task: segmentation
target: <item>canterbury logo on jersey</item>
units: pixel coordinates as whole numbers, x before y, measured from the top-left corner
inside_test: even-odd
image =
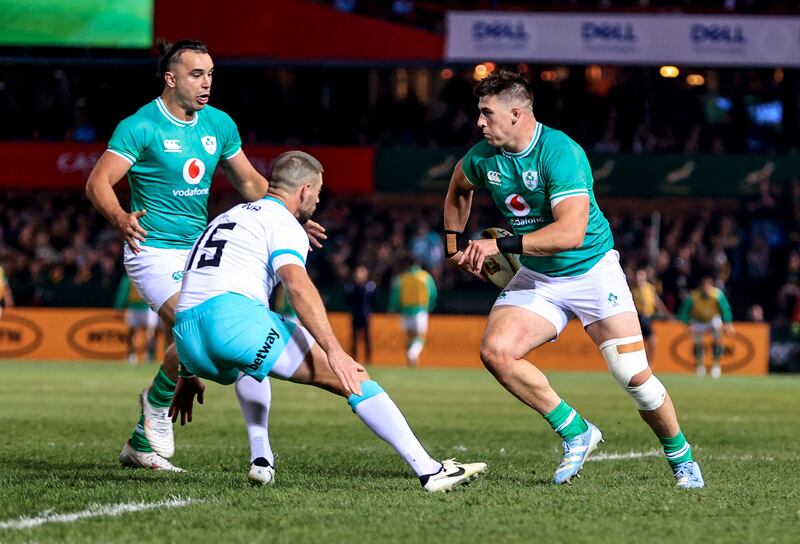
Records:
[[[164,139],[163,142],[164,148],[164,152],[180,152],[182,151],[179,139]]]
[[[510,211],[516,216],[521,217],[526,216],[530,212],[531,208],[521,195],[517,194],[510,194],[505,200],[505,204]]]
[[[488,171],[487,175],[487,179],[490,184],[496,185],[500,185],[502,181],[501,179],[501,175],[499,172],[493,171]]]
[[[195,158],[190,158],[184,163],[183,170],[183,178],[185,182],[191,185],[196,185],[200,183],[206,171],[206,167],[202,160]]]

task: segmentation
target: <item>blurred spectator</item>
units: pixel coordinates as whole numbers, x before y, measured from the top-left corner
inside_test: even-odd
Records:
[[[344,290],[346,303],[350,311],[351,319],[351,348],[350,353],[356,360],[362,360],[367,364],[372,364],[372,349],[370,329],[370,323],[376,289],[376,285],[374,281],[369,280],[369,271],[366,266],[360,265],[354,269],[351,281],[345,284]],[[363,343],[364,349],[364,359],[358,359],[358,343]]]
[[[14,306],[14,301],[12,292],[4,269],[2,265],[0,265],[0,318],[2,318],[4,308],[10,308]]]
[[[651,368],[655,368],[655,359],[657,344],[657,338],[653,329],[653,320],[658,312],[665,317],[671,315],[658,295],[656,286],[649,279],[648,271],[644,269],[638,269],[635,274],[631,287],[631,291],[637,312],[642,333],[645,343],[646,354]]]

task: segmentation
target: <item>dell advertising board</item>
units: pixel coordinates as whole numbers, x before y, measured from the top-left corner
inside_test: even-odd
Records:
[[[666,64],[710,66],[800,66],[800,17],[766,17],[691,15],[565,14],[516,12],[447,12],[446,60],[467,62],[488,60],[503,61],[577,63]]]

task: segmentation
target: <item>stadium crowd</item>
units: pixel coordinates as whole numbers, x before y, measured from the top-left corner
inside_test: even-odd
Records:
[[[509,68],[524,71],[533,86],[536,113],[543,122],[566,131],[588,150],[616,152],[787,152],[798,149],[798,107],[793,97],[798,84],[796,71],[778,69],[728,70],[694,70],[669,78],[659,76],[659,67],[567,66],[516,65]],[[473,67],[422,68],[257,67],[228,64],[220,58],[213,99],[236,120],[246,144],[335,145],[413,145],[423,147],[468,146],[480,137],[474,125],[475,109]],[[5,121],[0,127],[0,140],[107,141],[121,113],[131,113],[158,94],[159,84],[147,59],[138,59],[123,71],[78,65],[54,70],[35,65],[0,68],[0,115]],[[152,85],[129,86],[130,80],[151,81]],[[245,80],[252,84],[236,85]]]
[[[675,312],[685,296],[706,275],[712,275],[718,287],[727,292],[737,319],[745,319],[760,311],[766,319],[800,324],[800,180],[784,188],[764,181],[758,194],[740,204],[733,202],[694,201],[689,213],[681,204],[664,201],[660,206],[661,222],[657,234],[652,227],[653,207],[625,205],[625,200],[608,198],[601,202],[612,225],[626,271],[633,274],[638,267],[645,267],[670,312]],[[82,192],[56,192],[34,202],[24,191],[3,190],[0,199],[0,263],[5,267],[18,305],[53,305],[55,293],[79,288],[115,290],[121,274],[121,240],[86,200]],[[316,283],[329,292],[339,292],[357,265],[365,265],[380,289],[386,291],[405,258],[411,256],[432,272],[441,291],[492,290],[488,285],[480,285],[464,273],[445,265],[441,234],[441,194],[378,196],[369,197],[323,196],[318,218],[330,233],[324,249],[311,254],[309,269]],[[490,202],[478,199],[468,230],[476,237],[483,227],[505,225]],[[212,215],[234,203],[232,197],[225,197],[212,205]]]

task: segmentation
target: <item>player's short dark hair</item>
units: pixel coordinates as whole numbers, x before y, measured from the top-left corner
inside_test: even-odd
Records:
[[[180,55],[185,51],[193,51],[208,54],[208,49],[207,45],[199,41],[188,39],[184,39],[171,44],[165,43],[159,44],[159,52],[161,56],[159,66],[161,78],[167,72],[171,70],[180,59]]]
[[[500,70],[482,79],[474,88],[474,94],[478,99],[488,96],[501,96],[524,102],[528,101],[533,104],[533,93],[530,85],[527,80],[517,73],[505,70]]]

